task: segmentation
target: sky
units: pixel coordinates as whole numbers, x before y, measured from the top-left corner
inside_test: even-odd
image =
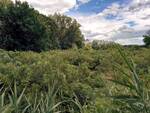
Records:
[[[114,41],[121,44],[126,45],[134,44],[141,45],[143,44],[143,37],[150,28],[150,0],[26,0],[28,3],[37,10],[41,13],[48,15],[53,14],[57,12],[70,16],[78,21],[81,25],[81,30],[84,35],[85,39],[92,40],[99,40]],[[25,0],[21,0],[21,1],[25,1]]]

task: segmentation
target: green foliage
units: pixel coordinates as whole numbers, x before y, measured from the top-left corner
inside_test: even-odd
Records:
[[[139,76],[136,71],[136,66],[131,59],[131,62],[124,53],[122,49],[120,48],[118,48],[121,55],[123,59],[127,65],[127,66],[130,71],[129,75],[126,71],[125,71],[117,66],[117,67],[122,74],[120,81],[119,79],[115,80],[110,80],[117,84],[125,87],[130,90],[129,91],[127,94],[115,94],[118,96],[112,96],[114,100],[119,101],[119,102],[124,104],[125,103],[126,112],[137,113],[149,113],[150,111],[150,96],[148,88],[145,83]]]
[[[76,20],[71,18],[64,15],[58,14],[57,13],[49,17],[52,18],[54,20],[57,26],[56,37],[58,38],[60,48],[65,49],[71,48],[75,46],[77,46],[79,48],[83,47],[83,44],[84,38],[80,30],[80,25]]]
[[[148,30],[147,35],[144,36],[144,40],[142,41],[144,41],[146,46],[150,46],[150,30],[149,32]]]
[[[103,87],[103,83],[99,77],[99,74],[95,75],[94,68],[92,72],[90,68],[94,67],[95,66],[95,62],[97,62],[97,58],[101,58],[99,54],[95,55],[92,53],[96,53],[94,51],[74,50],[55,51],[39,53],[29,52],[8,52],[8,53],[2,50],[1,49],[0,56],[0,79],[3,87],[7,88],[9,86],[12,84],[15,79],[19,85],[18,88],[19,92],[24,89],[25,86],[26,88],[25,94],[28,97],[32,104],[36,93],[37,91],[38,95],[36,100],[39,101],[41,96],[39,95],[44,93],[44,94],[48,91],[47,88],[47,84],[54,85],[53,81],[56,81],[56,85],[55,92],[58,88],[59,89],[57,93],[55,101],[60,102],[64,101],[69,99],[75,101],[77,97],[77,99],[83,106],[87,104],[92,100],[94,99],[93,92],[93,90],[96,94],[96,89],[94,88],[98,88]],[[72,102],[67,102],[60,106],[59,106],[62,111],[67,112],[67,111],[75,109],[75,111],[79,111],[79,108]],[[48,100],[44,97],[44,102]],[[88,92],[90,88],[91,92]]]
[[[1,103],[1,107],[0,109],[1,113],[55,113],[59,111],[56,111],[56,108],[61,105],[61,104],[65,102],[60,102],[56,103],[55,101],[57,92],[57,89],[55,92],[55,84],[51,87],[52,86],[48,86],[48,92],[46,93],[36,94],[35,98],[34,96],[33,98],[34,102],[30,102],[30,98],[26,95],[25,94],[25,89],[23,89],[23,90],[19,96],[18,98],[18,91],[17,86],[15,81],[14,83],[14,89],[9,88],[6,90],[10,90],[11,92],[11,94],[6,94],[5,91],[0,95]],[[37,96],[38,94],[40,97],[39,99]],[[8,101],[6,97],[9,97],[9,99]]]
[[[115,43],[103,41],[93,41],[92,44],[87,44],[83,49],[83,36],[80,30],[80,25],[73,19],[64,15],[58,14],[51,15],[48,17],[39,13],[28,5],[28,3],[24,2],[23,3],[19,2],[13,3],[9,0],[0,0],[0,48],[8,50],[19,50],[17,52],[0,50],[0,112],[3,113],[74,113],[150,113],[150,70],[150,52],[149,48],[137,46],[129,46],[125,47],[125,54],[118,44],[119,48],[115,48]],[[67,49],[72,47],[73,49],[66,50],[53,50],[49,52],[42,52],[40,51],[54,49]],[[147,35],[144,40],[147,46],[149,46],[149,35]],[[18,52],[22,50],[26,51],[29,50],[41,52],[42,53],[37,53],[29,51],[27,52]],[[126,53],[133,58],[135,63],[127,58]]]
[[[84,38],[80,30],[80,26],[77,22],[76,20],[66,16],[58,14],[53,15],[48,17],[44,15],[40,14],[35,10],[29,6],[27,2],[22,3],[18,1],[15,3],[9,2],[11,1],[6,1],[2,0],[0,3],[0,48],[8,50],[21,50],[25,51],[30,50],[39,52],[42,51],[53,49],[67,49],[76,46],[79,48],[83,47],[83,42]]]
[[[148,46],[150,45],[150,36],[144,36],[144,41],[147,47]]]
[[[29,6],[26,2],[22,3],[20,2],[16,2],[18,3],[8,5],[7,8],[6,8],[1,11],[0,12],[0,19],[1,23],[0,28],[0,48],[2,48],[8,50],[29,50],[38,51],[45,50],[47,45],[46,46],[45,40],[47,40],[45,27],[42,24],[38,19],[38,12],[31,8]]]
[[[136,99],[136,102],[132,104],[140,109],[139,105],[144,105],[139,94],[144,90],[143,99],[144,97],[144,104],[146,101],[146,107],[149,108],[149,102],[146,95],[150,88],[150,82],[149,84],[150,76],[150,57],[149,48],[140,47],[140,49],[129,48],[125,48],[126,53],[134,59],[136,65],[131,65],[133,63],[129,60],[128,66],[126,64],[128,60],[122,59],[124,55],[120,56],[120,54],[117,49],[113,47],[109,47],[96,50],[94,49],[86,47],[82,49],[58,50],[53,50],[49,52],[43,52],[39,53],[31,52],[16,52],[0,50],[0,90],[0,106],[1,110],[5,113],[14,113],[18,112],[21,113],[25,111],[24,113],[53,113],[57,112],[68,113],[134,113],[133,110],[131,112],[131,107],[127,100],[132,99],[129,96]],[[136,83],[134,75],[138,75],[138,79],[140,83],[140,85]],[[16,111],[10,107],[11,102],[16,110]],[[136,66],[136,73],[133,73],[133,68],[135,70],[135,66]],[[114,96],[115,100],[110,98],[110,95]],[[18,99],[21,100],[18,105],[16,103]],[[123,95],[124,96],[124,100],[120,97]],[[113,84],[110,80],[115,80]],[[134,87],[131,89],[127,86]]]
[[[0,1],[0,5],[1,9],[0,7],[1,11],[3,8],[7,8],[8,5],[12,4],[12,1],[10,0],[2,0]]]

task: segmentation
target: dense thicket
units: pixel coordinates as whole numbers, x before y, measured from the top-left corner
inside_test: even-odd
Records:
[[[33,9],[35,8],[30,7],[26,1],[22,3],[18,1],[15,3],[13,3],[8,0],[7,1],[3,0],[0,3],[0,48],[8,50],[27,50],[40,51],[52,49],[66,49],[71,48],[75,46],[79,47],[79,48],[83,46],[83,36],[80,30],[80,26],[75,19],[73,19],[64,15],[56,14],[48,17],[44,15],[37,13],[39,12]]]
[[[63,113],[146,113],[140,111],[143,105],[140,99],[133,89],[136,88],[131,86],[132,89],[127,88],[120,85],[122,84],[129,86],[134,83],[130,80],[128,81],[127,77],[132,78],[132,72],[130,72],[127,66],[118,52],[118,50],[114,48],[109,46],[104,49],[99,49],[95,50],[88,46],[83,49],[71,49],[62,51],[60,50],[55,50],[48,52],[35,53],[33,52],[16,52],[0,50],[0,99],[2,99],[0,102],[1,107],[0,108],[3,111],[9,108],[13,107],[12,112],[7,113],[21,113],[28,106],[26,113],[49,113],[45,111],[53,109],[50,113],[55,113],[59,111]],[[143,82],[144,90],[149,90],[150,86],[150,55],[149,48],[144,48],[126,48],[126,53],[132,57],[136,64],[136,71],[134,70],[139,76]],[[17,89],[17,94],[18,98],[10,91],[9,86],[15,91],[13,87],[14,81],[16,81]],[[22,92],[24,88],[26,88],[21,100],[16,106],[15,99],[18,99]],[[114,101],[109,97],[115,95],[120,96],[121,101]],[[130,103],[137,112],[133,112],[125,102],[130,102]],[[143,93],[146,99],[146,105],[149,105],[149,99],[147,93]],[[114,83],[110,82],[109,80],[114,80],[112,79],[118,80]],[[50,91],[48,94],[48,85],[50,85]],[[58,106],[57,106],[59,102],[64,102]],[[6,97],[1,93],[5,92]],[[121,84],[117,86],[117,81]],[[129,74],[129,76],[125,76],[124,74]],[[15,109],[17,110],[20,112],[15,112]],[[8,98],[8,94],[10,98]],[[130,99],[130,101],[126,100]],[[3,100],[5,100],[3,104]]]

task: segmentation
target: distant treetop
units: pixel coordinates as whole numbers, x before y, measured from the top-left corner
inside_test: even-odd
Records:
[[[146,46],[150,46],[150,30],[146,32],[148,33],[145,35],[144,34],[144,39],[143,40]]]

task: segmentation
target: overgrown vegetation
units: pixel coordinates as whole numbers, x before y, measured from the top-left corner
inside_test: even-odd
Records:
[[[84,39],[80,30],[80,26],[76,20],[61,14],[57,14],[46,16],[41,14],[25,2],[22,3],[17,0],[15,4],[8,0],[0,0],[0,75],[0,113],[150,113],[150,48],[148,48],[149,44],[149,35],[146,35],[144,41],[147,46],[128,46],[122,47],[121,45],[110,42],[96,40],[91,43],[84,45],[83,41]]]
[[[136,48],[126,48],[125,51],[135,62],[136,65],[132,65],[132,61],[126,59],[125,55],[120,51],[121,55],[115,47],[110,47],[102,49],[95,50],[88,46],[82,49],[60,50],[56,50],[49,52],[36,53],[32,52],[15,52],[9,51],[9,52],[2,50],[0,52],[0,59],[1,101],[1,106],[2,113],[22,113],[24,110],[24,113],[51,113],[55,112],[72,113],[149,113],[150,111],[149,101],[150,86],[149,82],[150,78],[150,56],[149,49],[144,47]]]

